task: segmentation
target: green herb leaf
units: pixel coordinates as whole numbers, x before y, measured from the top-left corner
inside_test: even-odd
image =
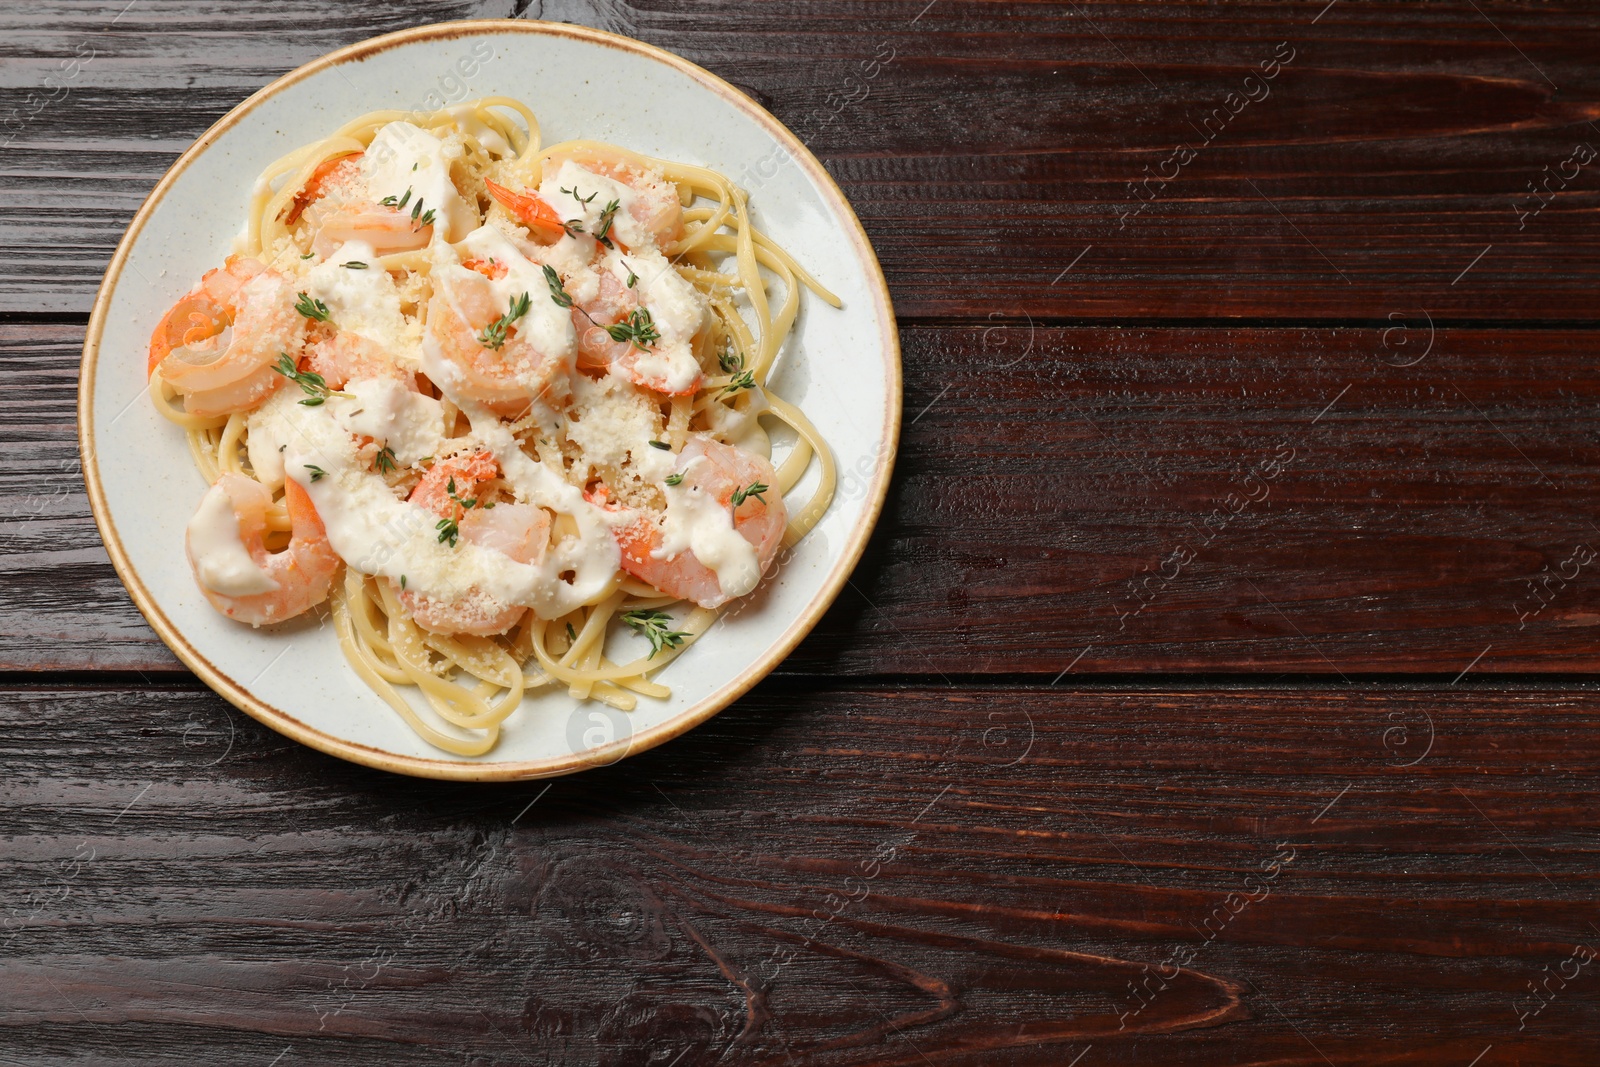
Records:
[[[321,301],[311,297],[303,291],[298,293],[298,298],[295,305],[295,310],[305,317],[314,321],[331,322],[330,314],[326,305]]]
[[[299,256],[303,260],[307,260],[315,257],[315,252],[309,252]]]
[[[602,211],[598,221],[598,227],[593,234],[596,240],[608,248],[614,247],[608,236],[616,213],[620,208],[620,202],[616,200],[611,200]]]
[[[382,473],[393,473],[398,467],[396,455],[390,447],[386,445],[378,451],[375,461],[376,468]]]
[[[329,396],[336,395],[343,397],[349,394],[329,390],[322,375],[311,372],[302,372],[298,370],[294,361],[285,353],[280,353],[279,359],[272,369],[295,382],[309,398],[299,401],[302,406],[320,406]]]
[[[628,276],[626,280],[627,287],[634,288],[639,279],[637,275],[630,266],[624,260],[624,265],[628,272]]]
[[[743,504],[747,499],[758,499],[765,505],[764,493],[770,488],[764,483],[754,482],[750,486],[738,489],[732,495],[732,505],[736,508]]]
[[[507,313],[485,327],[478,336],[478,340],[483,346],[492,350],[499,350],[505,344],[508,329],[519,319],[528,313],[531,303],[529,294],[525,292],[512,300]],[[559,285],[559,278],[555,284]]]
[[[670,630],[673,619],[666,613],[658,610],[636,609],[621,615],[621,620],[631,628],[649,640],[652,648],[651,657],[659,654],[663,647],[676,648],[683,644],[685,638],[693,636],[687,632]]]
[[[407,576],[403,574],[400,579],[400,587],[403,592],[406,589],[407,583]]]
[[[669,475],[665,480],[666,485],[675,487],[681,484],[684,476],[682,472]]]
[[[322,478],[326,476],[327,472],[318,466],[305,463],[304,468],[311,473],[311,481],[314,483]]]
[[[552,301],[558,306],[564,308],[571,308],[574,302],[573,298],[563,287],[560,277],[549,264],[545,264],[542,269],[548,285]]]
[[[456,548],[460,534],[459,526],[456,520],[452,518],[441,519],[436,525],[438,532],[438,543],[448,543],[450,547]]]
[[[725,385],[719,395],[729,395],[745,389],[753,389],[755,385],[753,378],[753,372],[749,370],[742,370],[733,376],[727,385]]]
[[[719,365],[724,372],[731,374],[744,368],[744,359],[742,355],[735,351],[731,342],[725,340],[724,345],[718,352]]]
[[[670,451],[671,447],[668,443],[661,441],[652,439],[648,441],[649,446],[664,451]]]
[[[575,643],[577,635],[572,623],[568,622],[565,627],[567,638],[568,636],[569,643]]]
[[[574,197],[580,203],[586,205],[595,199],[598,193],[593,193],[587,198],[582,197],[576,189],[576,187],[570,189],[563,187],[559,190]]]
[[[609,336],[616,342],[630,341],[639,348],[643,349],[661,338],[653,322],[651,314],[647,308],[638,307],[624,321],[604,327]]]
[[[366,269],[369,267],[367,263],[359,261],[350,261],[341,264],[342,267],[348,269]]]

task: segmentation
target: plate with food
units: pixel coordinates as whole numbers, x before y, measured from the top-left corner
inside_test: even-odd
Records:
[[[858,560],[885,498],[900,419],[900,351],[886,285],[867,238],[840,190],[796,137],[748,97],[703,69],[638,41],[579,27],[518,20],[425,26],[349,46],[285,75],[232,110],[176,161],[132,221],[109,266],[86,333],[80,387],[80,442],[91,505],[114,565],[139,608],[178,657],[226,699],[279,732],[333,755],[403,774],[466,779],[539,778],[607,764],[670,739],[715,714],[771,670],[819,620]]]

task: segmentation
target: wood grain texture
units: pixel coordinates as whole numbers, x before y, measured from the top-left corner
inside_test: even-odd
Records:
[[[1475,659],[1474,671],[1595,671],[1600,562],[1572,559],[1599,548],[1595,503],[1600,490],[1600,387],[1588,334],[1571,330],[1431,330],[1416,319],[1362,329],[1063,329],[1014,324],[905,330],[906,424],[892,496],[866,558],[832,612],[783,669],[802,673],[987,674],[1142,671],[1287,670],[1334,675],[1378,671],[1459,672]],[[142,623],[105,560],[76,472],[72,414],[79,328],[68,326],[0,326],[0,360],[32,398],[0,435],[0,564],[13,580],[0,584],[0,667],[173,669],[175,661]],[[840,493],[863,492],[876,457],[846,462]]]
[[[9,908],[0,963],[0,1045],[14,1062],[240,1063],[550,1063],[1067,1064],[1153,1064],[1465,1064],[1492,1043],[1491,1064],[1579,1064],[1600,1014],[1592,962],[1536,1000],[1526,988],[1600,940],[1593,923],[1600,693],[1341,687],[1331,690],[812,689],[771,681],[695,734],[613,768],[549,784],[480,788],[398,779],[324,759],[250,723],[203,689],[9,689],[0,696],[0,820],[7,856],[0,881]]]
[[[1580,144],[1600,151],[1599,13],[1587,4],[1444,3],[1424,5],[1284,4],[934,3],[629,4],[596,0],[347,3],[142,0],[110,24],[121,4],[50,1],[0,11],[0,121],[13,114],[0,175],[0,310],[85,312],[115,241],[159,174],[216,118],[272,78],[337,46],[381,32],[448,18],[525,13],[601,26],[671,49],[744,87],[805,139],[843,184],[883,260],[900,314],[982,316],[997,308],[1047,317],[1374,319],[1418,308],[1460,320],[1595,319],[1592,295],[1600,278],[1600,163],[1571,163]],[[760,198],[760,173],[738,176]]]

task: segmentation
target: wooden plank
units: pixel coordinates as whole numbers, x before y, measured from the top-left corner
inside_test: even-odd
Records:
[[[1595,319],[1592,295],[1600,278],[1600,165],[1579,158],[1598,149],[1600,15],[1589,4],[1557,3],[1530,10],[1509,0],[1421,5],[1327,5],[1324,0],[1218,9],[1204,4],[841,2],[636,6],[608,0],[548,0],[525,11],[625,32],[678,52],[747,88],[819,152],[865,219],[903,316],[984,316],[996,309],[1052,317],[1377,319],[1418,308],[1460,320]],[[118,3],[82,5],[53,0],[0,16],[0,119],[23,124],[0,167],[0,310],[84,311],[123,227],[161,172],[211,121],[273,77],[342,43],[439,18],[510,13],[510,1],[448,4],[362,0],[331,13],[311,0],[135,4],[107,29]],[[760,202],[761,176],[739,175]],[[92,48],[88,65],[60,69]]]
[[[338,764],[264,731],[200,689],[8,689],[0,697],[6,951],[0,955],[0,1033],[18,1062],[446,1062],[937,1064],[1315,1064],[1467,1064],[1492,1044],[1494,1063],[1585,1064],[1600,1006],[1593,995],[1600,693],[1351,686],[1330,690],[816,689],[771,682],[706,726],[662,749],[577,778],[496,789],[412,781]]]
[[[1584,555],[1600,547],[1600,391],[1589,334],[1566,330],[1432,330],[1421,319],[1363,329],[1050,329],[1019,324],[906,331],[906,424],[892,497],[865,560],[833,611],[784,668],[796,672],[947,674],[1242,670],[1280,670],[1351,675],[1366,671],[1596,671],[1600,584]],[[72,408],[78,327],[0,326],[0,359],[30,402],[6,415],[0,448],[0,568],[0,668],[172,668],[176,664],[143,625],[104,560],[73,463]],[[860,494],[873,469],[872,457],[846,464],[840,492]]]

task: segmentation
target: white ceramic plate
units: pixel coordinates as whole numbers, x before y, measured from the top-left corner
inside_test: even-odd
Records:
[[[181,659],[223,697],[283,734],[342,758],[398,772],[442,778],[501,779],[549,776],[609,763],[672,738],[718,712],[772,669],[812,627],[843,586],[881,509],[894,457],[902,404],[898,339],[884,279],[857,219],[835,183],[792,133],[748,97],[700,67],[635,40],[568,25],[513,20],[439,24],[380,37],[335,52],[279,79],[230,112],[176,162],[135,217],[111,261],[87,331],[80,386],[80,441],[91,504],[116,569],[152,626]],[[422,110],[492,94],[517,97],[535,108],[547,144],[581,136],[608,141],[651,155],[713,167],[749,190],[757,223],[845,301],[839,311],[809,295],[771,384],[807,412],[836,452],[841,488],[824,519],[754,594],[658,676],[674,693],[625,715],[593,703],[580,706],[562,691],[532,696],[505,722],[499,746],[483,757],[455,757],[427,745],[354,675],[343,659],[325,615],[259,631],[229,622],[210,609],[194,585],[182,548],[184,526],[205,489],[180,431],[156,414],[144,393],[147,340],[163,311],[224,257],[244,218],[250,184],[270,161],[364,112],[387,108]]]

